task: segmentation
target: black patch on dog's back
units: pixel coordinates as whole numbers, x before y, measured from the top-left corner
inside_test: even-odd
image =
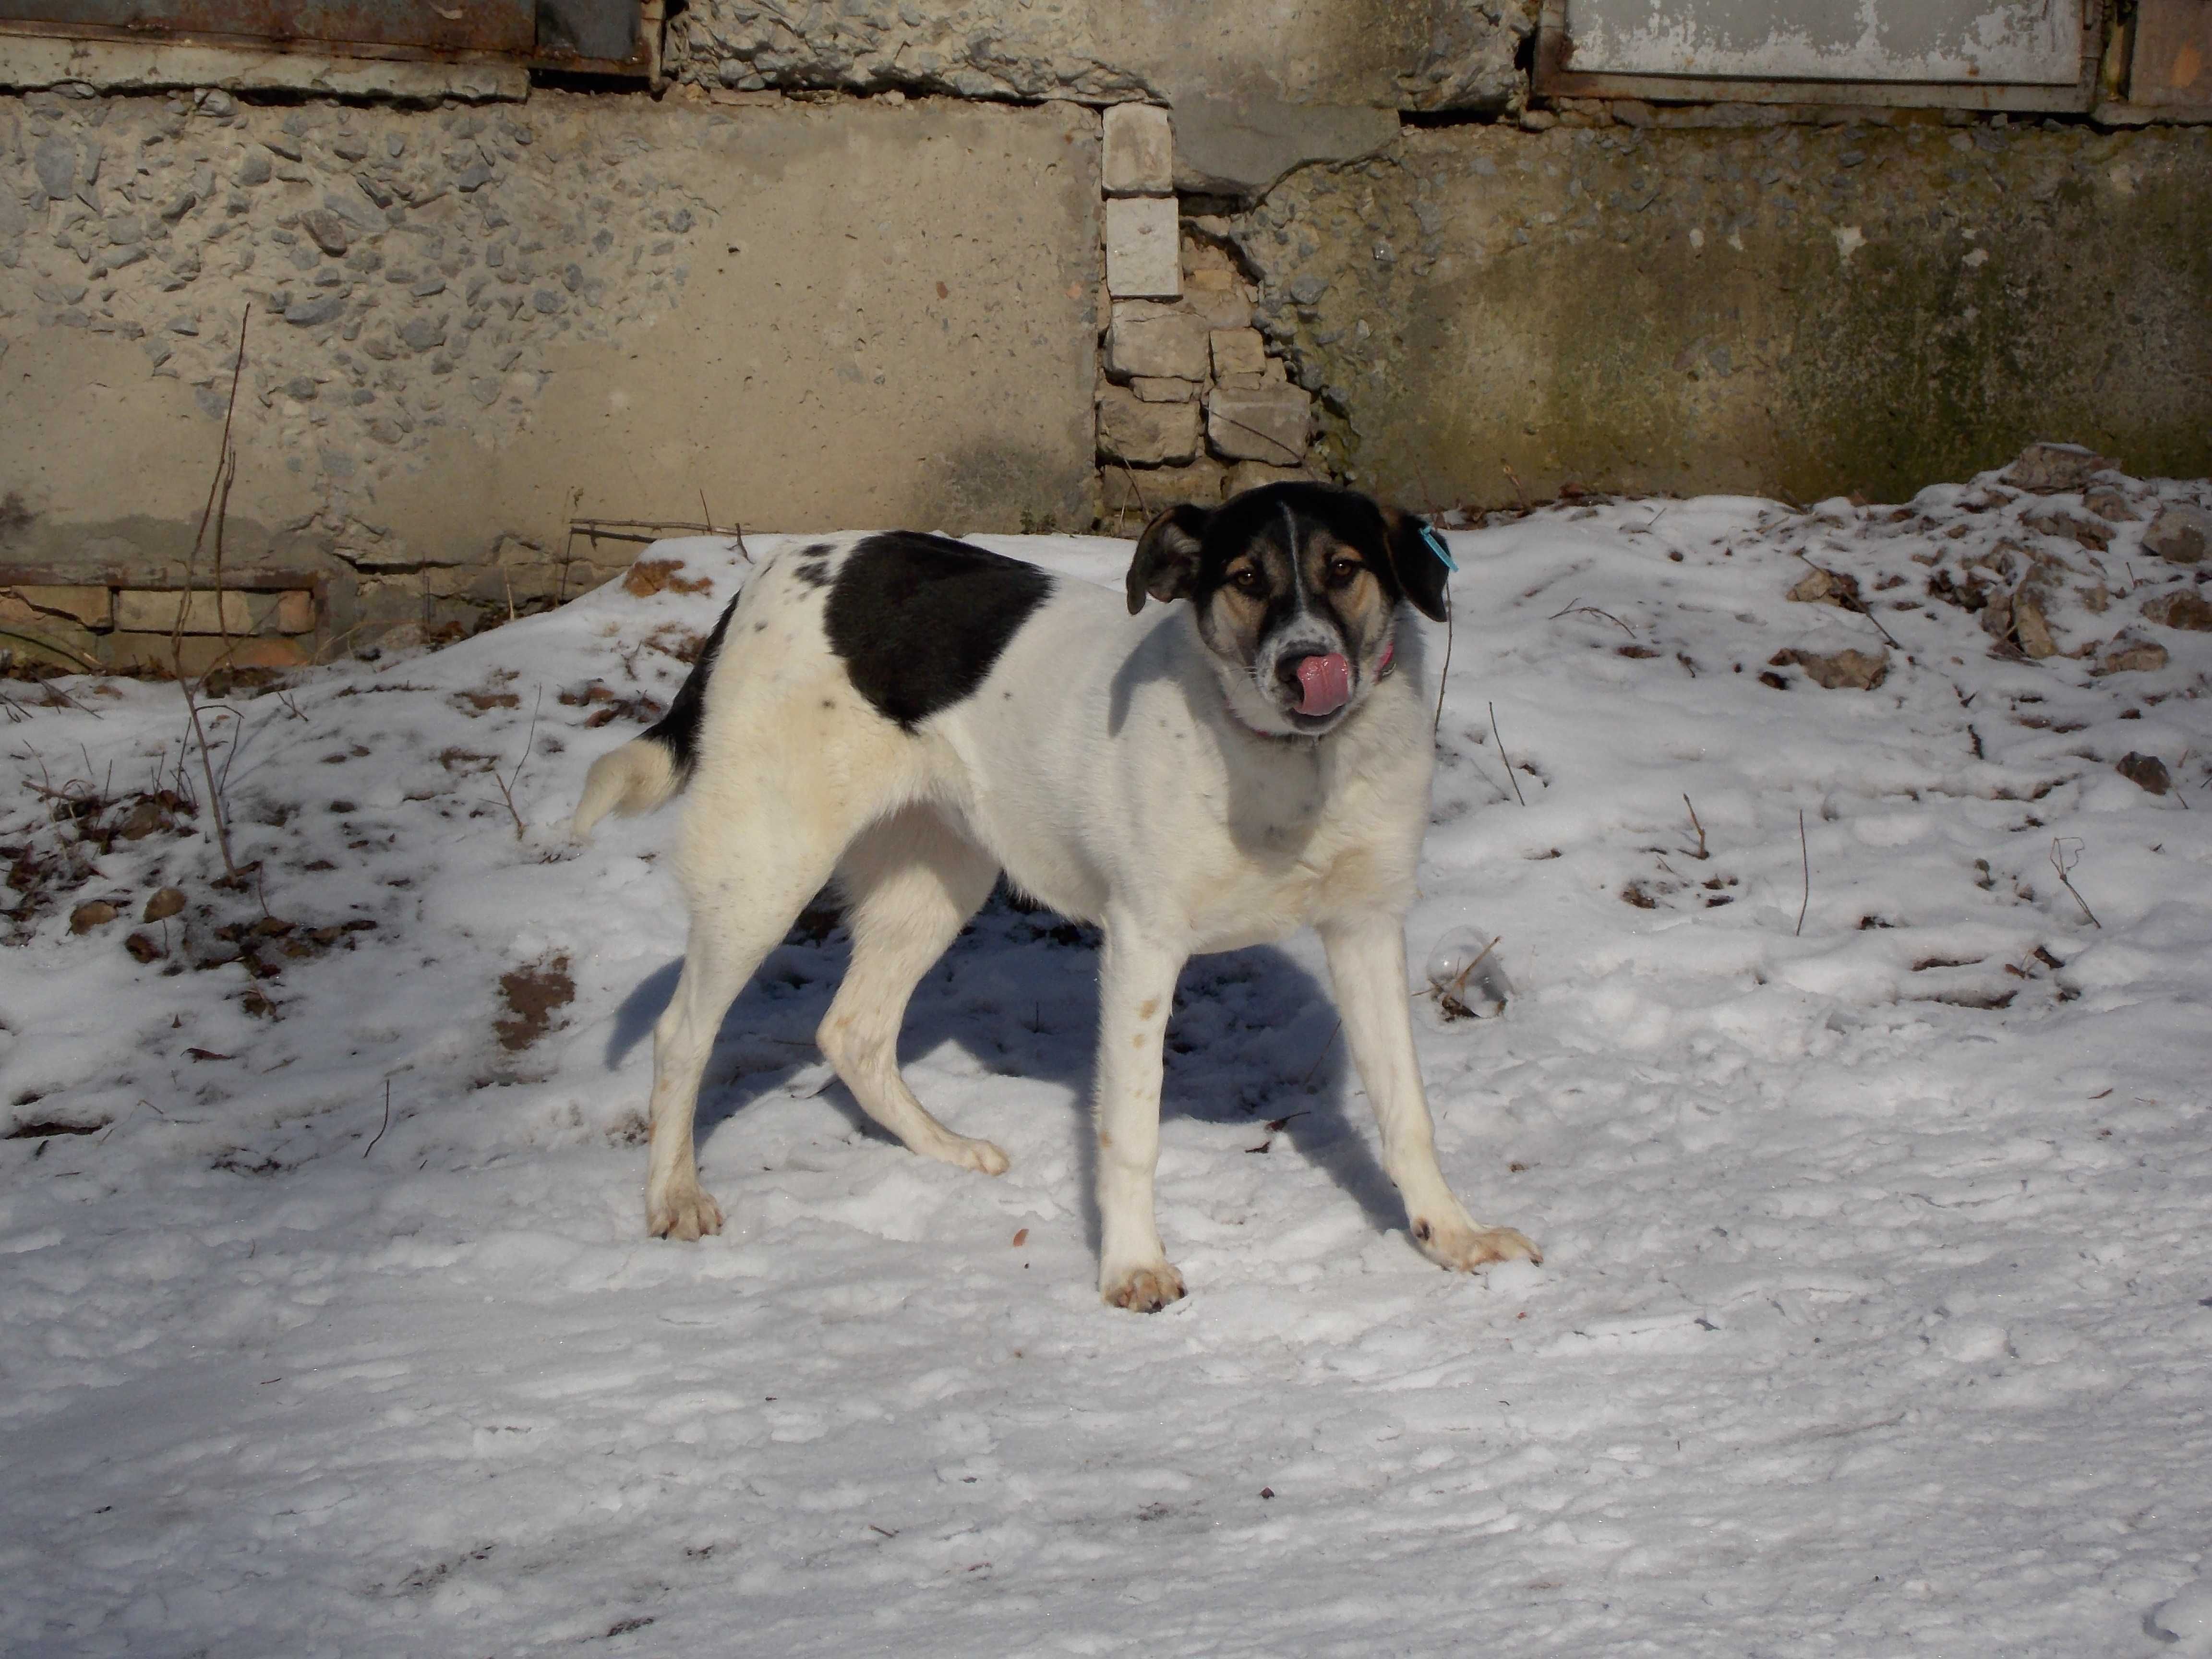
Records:
[[[905,729],[970,696],[988,676],[1010,640],[1052,589],[1052,577],[1033,566],[944,538],[906,531],[874,535],[857,544],[839,569],[826,605],[825,623],[830,646],[845,664],[853,685],[875,708]]]
[[[797,580],[816,588],[826,586],[833,579],[826,561],[834,550],[831,544],[819,543],[803,549],[795,556],[792,572]]]
[[[696,763],[705,692],[739,599],[734,597],[724,609],[699,653],[694,665],[664,717],[643,733],[641,740],[660,742],[671,749],[679,789],[690,778]]]

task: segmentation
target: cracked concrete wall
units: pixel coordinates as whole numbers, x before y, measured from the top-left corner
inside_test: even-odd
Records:
[[[311,567],[335,578],[333,628],[456,623],[477,610],[543,603],[629,561],[633,548],[577,542],[573,569],[565,526],[572,514],[690,520],[702,511],[760,530],[888,525],[1012,530],[1026,518],[1084,525],[1096,509],[1090,454],[1098,258],[1097,116],[1080,106],[707,105],[538,92],[524,107],[249,106],[227,96],[0,99],[0,565],[120,574],[135,582],[174,574],[206,497],[243,312],[253,307],[240,394],[228,554],[232,568]]]
[[[1195,100],[1418,110],[1503,110],[1522,94],[1515,54],[1534,25],[1535,0],[1233,0],[1200,5],[1170,0],[974,0],[948,7],[905,0],[844,0],[838,5],[769,0],[697,0],[672,22],[665,57],[671,73],[689,82],[738,88],[938,91],[975,99],[1118,100],[1138,99],[1177,106]]]
[[[1409,504],[1511,503],[1520,485],[1540,499],[1570,481],[1607,490],[1783,492],[1803,500],[1856,490],[1887,501],[2002,461],[2036,437],[2081,441],[2148,475],[2212,471],[2212,133],[2198,127],[2103,133],[2079,125],[1959,126],[1902,115],[1850,125],[1719,130],[1556,129],[1537,135],[1500,125],[1407,131],[1382,158],[1293,175],[1232,229],[1261,289],[1259,319],[1320,402],[1328,465]]]

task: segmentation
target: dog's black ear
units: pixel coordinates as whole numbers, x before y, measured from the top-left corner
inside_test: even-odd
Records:
[[[1448,611],[1448,581],[1452,568],[1442,549],[1441,538],[1419,517],[1389,507],[1382,507],[1388,550],[1402,593],[1425,615],[1432,620],[1443,621]]]
[[[1202,539],[1212,510],[1183,502],[1164,511],[1154,518],[1140,537],[1127,576],[1126,591],[1129,611],[1133,616],[1142,610],[1147,596],[1167,603],[1188,596],[1196,583]]]

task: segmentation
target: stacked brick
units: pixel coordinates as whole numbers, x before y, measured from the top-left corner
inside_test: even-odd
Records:
[[[1121,104],[1106,112],[1103,155],[1109,318],[1104,332],[1097,407],[1102,495],[1110,523],[1184,501],[1211,504],[1235,490],[1304,471],[1311,413],[1310,395],[1291,382],[1253,325],[1254,293],[1220,246],[1181,234],[1174,195],[1172,135],[1164,110]]]
[[[100,667],[120,672],[200,673],[216,666],[275,668],[302,665],[313,659],[319,618],[316,593],[304,586],[268,590],[191,591],[94,585],[21,584],[0,587],[0,669]]]

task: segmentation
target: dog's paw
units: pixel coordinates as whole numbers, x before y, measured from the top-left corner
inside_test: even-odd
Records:
[[[1004,1175],[1014,1163],[989,1141],[974,1139],[968,1134],[955,1134],[953,1150],[945,1161],[955,1164],[964,1170],[975,1170],[975,1175]]]
[[[684,1242],[693,1242],[704,1236],[720,1232],[723,1218],[718,1205],[708,1193],[695,1182],[681,1185],[672,1183],[663,1194],[648,1195],[648,1233],[653,1237],[665,1237]]]
[[[1459,1216],[1441,1222],[1417,1215],[1411,1220],[1410,1230],[1418,1246],[1429,1259],[1450,1270],[1468,1273],[1494,1262],[1521,1259],[1540,1264],[1542,1258],[1540,1249],[1521,1232],[1508,1227],[1484,1227]]]
[[[1107,1304],[1143,1313],[1156,1312],[1184,1296],[1185,1289],[1179,1272],[1172,1265],[1162,1261],[1102,1276],[1101,1296]]]

